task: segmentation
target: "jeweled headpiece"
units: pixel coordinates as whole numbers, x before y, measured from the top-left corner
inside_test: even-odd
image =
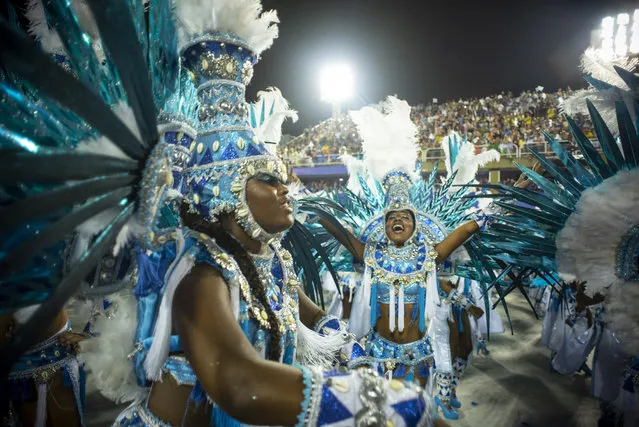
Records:
[[[385,200],[386,212],[404,210],[416,211],[410,201],[410,188],[412,185],[412,179],[409,174],[399,168],[398,170],[394,170],[386,174],[382,182],[382,185],[385,191]]]
[[[262,13],[262,6],[258,0],[237,0],[215,1],[209,0],[202,4],[186,1],[176,2],[176,12],[180,22],[181,54],[184,66],[190,71],[191,79],[196,85],[199,104],[198,119],[198,138],[189,146],[190,158],[184,172],[184,193],[191,206],[206,218],[214,221],[223,213],[234,213],[240,224],[253,238],[265,241],[280,237],[268,233],[256,223],[246,203],[245,192],[246,182],[260,171],[274,175],[284,182],[287,180],[285,165],[267,150],[263,142],[257,138],[249,120],[249,106],[245,99],[245,88],[252,78],[254,65],[260,53],[271,45],[277,34],[277,17],[274,11]]]

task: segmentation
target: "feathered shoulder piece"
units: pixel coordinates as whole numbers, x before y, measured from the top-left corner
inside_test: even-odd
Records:
[[[271,47],[274,39],[278,37],[278,25],[279,21],[276,11],[264,11],[260,0],[173,0],[178,23],[179,39],[180,47],[184,47],[198,37],[210,33],[218,33],[229,34],[239,38],[247,44],[256,55]]]
[[[368,106],[356,111],[352,111],[350,114],[357,127],[361,137],[366,166],[374,178],[381,182],[388,173],[394,170],[402,170],[410,174],[414,173],[418,152],[416,140],[418,129],[410,117],[411,108],[406,101],[400,100],[395,97],[389,97],[377,106]]]

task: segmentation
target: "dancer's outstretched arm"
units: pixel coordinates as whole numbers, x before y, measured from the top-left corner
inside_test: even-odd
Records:
[[[206,265],[197,265],[177,289],[173,305],[174,323],[186,355],[205,391],[228,415],[243,423],[258,425],[295,425],[300,411],[304,388],[302,371],[279,363],[262,360],[244,335],[233,314],[230,303],[230,294],[226,284],[218,271]]]
[[[463,224],[457,228],[451,233],[441,242],[434,246],[438,253],[436,260],[437,264],[445,260],[458,248],[475,233],[480,230],[480,226],[474,220]]]
[[[332,224],[324,219],[320,219],[319,222],[327,231],[335,237],[337,241],[341,243],[359,262],[364,262],[364,255],[365,245],[359,240],[348,230],[346,230],[346,235]]]

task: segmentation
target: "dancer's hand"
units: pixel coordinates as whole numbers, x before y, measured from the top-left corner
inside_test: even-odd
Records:
[[[451,281],[447,280],[440,280],[439,282],[439,286],[441,290],[447,294],[449,294],[454,288],[454,287]]]
[[[484,313],[484,312],[480,307],[473,305],[467,309],[468,313],[476,319],[478,319],[482,317]]]
[[[68,348],[73,351],[77,350],[79,346],[79,343],[87,339],[85,335],[77,333],[71,331],[67,331],[58,335],[57,339],[60,344]]]

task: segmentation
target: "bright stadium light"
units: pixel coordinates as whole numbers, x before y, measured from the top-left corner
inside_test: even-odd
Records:
[[[630,53],[635,54],[639,53],[639,9],[635,9],[633,16],[633,23],[631,28],[630,33],[629,49]]]
[[[635,9],[632,13],[620,13],[615,16],[617,17],[609,16],[604,17],[601,22],[601,26],[597,31],[593,31],[591,35],[591,47],[595,49],[598,56],[603,59],[609,61],[617,61],[632,55],[639,53],[639,9]]]
[[[601,37],[605,39],[612,38],[614,35],[614,18],[610,16],[609,16],[602,19]]]
[[[322,69],[320,76],[320,95],[322,100],[331,103],[340,103],[346,101],[353,95],[354,77],[351,68],[345,64],[337,64],[327,66]]]
[[[617,20],[618,27],[616,32],[614,45],[615,53],[618,57],[625,57],[628,52],[627,35],[628,37],[627,25],[629,21],[629,15],[626,13],[622,13],[618,15]]]
[[[625,13],[619,13],[617,17],[617,21],[618,25],[623,26],[628,25],[630,19],[629,14]]]

